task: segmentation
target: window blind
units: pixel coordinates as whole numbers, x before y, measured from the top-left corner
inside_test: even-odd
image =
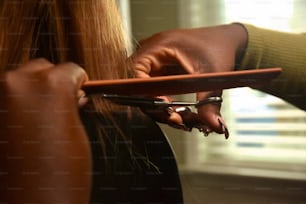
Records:
[[[188,137],[188,142],[186,142],[187,158],[185,167],[188,169],[226,173],[254,175],[288,178],[306,179],[306,113],[277,98],[271,96],[248,88],[225,91],[223,95],[224,99],[222,106],[223,115],[231,132],[230,140],[226,141],[221,135],[211,135],[205,139],[202,134],[194,132],[195,137]],[[189,24],[190,27],[211,25],[206,22],[214,22],[218,18],[218,24],[236,22],[243,22],[253,24],[257,26],[286,31],[300,32],[306,29],[304,17],[306,5],[303,0],[283,0],[279,1],[267,0],[247,0],[243,1],[229,0],[218,1],[221,5],[214,7],[204,4],[203,1],[193,0],[192,2],[193,6],[183,7],[189,10],[190,17]],[[214,14],[207,18],[202,14],[206,12],[205,8]],[[199,11],[193,9],[198,5]]]
[[[260,175],[274,177],[306,179],[306,112],[298,109],[277,98],[246,88],[228,91],[225,95],[227,102],[224,114],[231,133],[230,139],[226,141],[219,135],[213,135],[206,139],[198,138],[198,155],[199,153],[197,169],[205,171],[224,172],[252,175]]]

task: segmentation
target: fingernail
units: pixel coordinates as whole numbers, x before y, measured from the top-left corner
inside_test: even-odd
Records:
[[[77,93],[77,97],[80,98],[87,96],[86,95],[85,91],[81,89],[79,89]]]
[[[229,132],[227,126],[226,126],[224,121],[222,120],[224,119],[218,118],[218,121],[220,125],[222,128],[222,130],[225,136],[225,139],[228,139],[229,137]]]
[[[86,104],[88,101],[89,100],[88,97],[84,96],[83,96],[79,98],[78,103],[79,107],[81,107],[85,105],[86,105]]]

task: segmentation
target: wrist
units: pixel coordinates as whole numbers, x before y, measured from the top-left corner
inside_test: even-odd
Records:
[[[236,45],[236,50],[235,67],[239,66],[247,48],[248,44],[248,33],[246,29],[243,25],[243,24],[238,23],[234,23],[229,25],[230,29],[231,29],[231,33],[233,33],[234,39],[234,41]]]

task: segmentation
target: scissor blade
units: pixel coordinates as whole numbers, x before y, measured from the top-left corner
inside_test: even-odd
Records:
[[[166,104],[170,107],[171,106],[193,106],[197,105],[197,102],[191,102],[177,101],[171,101],[173,102],[169,102]]]
[[[167,103],[165,102],[161,99],[157,98],[153,98],[137,96],[131,96],[119,95],[115,95],[104,94],[102,97],[111,101],[117,104],[123,105],[134,106],[144,108],[153,108],[163,106],[167,106]]]

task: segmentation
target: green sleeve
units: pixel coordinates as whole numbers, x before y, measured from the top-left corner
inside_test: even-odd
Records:
[[[248,46],[238,69],[242,70],[249,69],[269,68],[276,67],[280,67],[284,70],[281,75],[270,83],[257,89],[276,96],[283,99],[292,104],[306,111],[306,34],[301,34],[287,33],[269,30],[255,27],[255,26],[244,24],[244,26],[248,33]]]

